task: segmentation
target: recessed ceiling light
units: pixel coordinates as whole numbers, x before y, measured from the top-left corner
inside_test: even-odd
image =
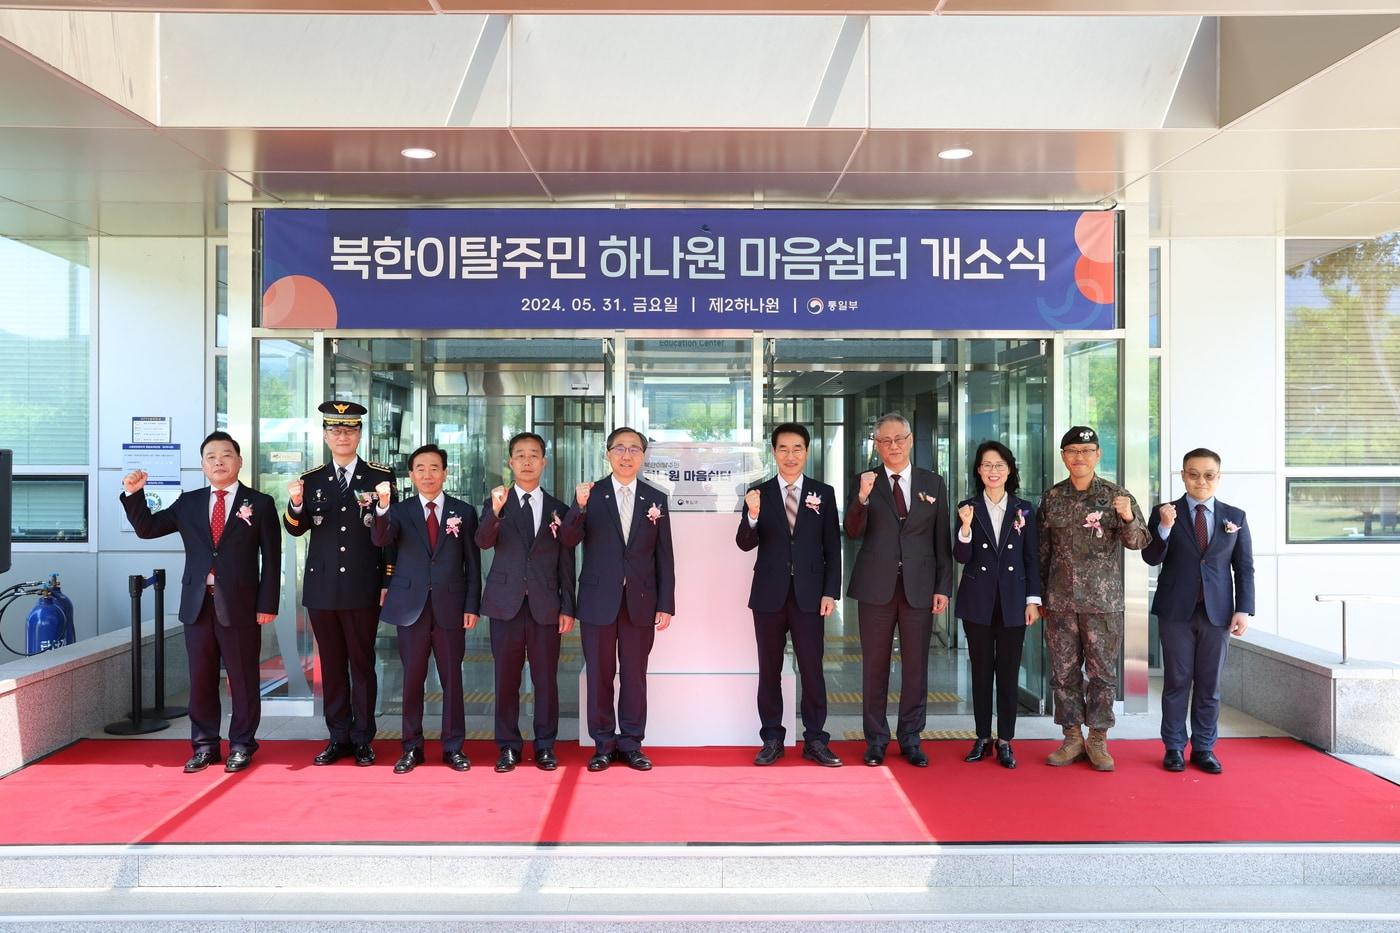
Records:
[[[406,158],[422,160],[435,158],[437,153],[432,149],[417,147],[411,147],[401,150],[401,154]]]
[[[938,158],[946,160],[962,160],[970,157],[973,153],[972,149],[958,147],[944,150],[938,153]]]

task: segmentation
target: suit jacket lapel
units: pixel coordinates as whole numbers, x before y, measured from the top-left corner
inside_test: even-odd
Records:
[[[993,531],[990,513],[983,496],[979,493],[973,500],[974,513],[978,523],[982,526],[984,533],[988,539],[999,552],[1000,545]]]
[[[1180,527],[1182,532],[1189,541],[1191,546],[1199,556],[1202,552],[1196,537],[1194,525],[1195,521],[1195,516],[1187,498],[1184,494],[1177,502],[1177,510],[1178,518],[1174,527]]]
[[[645,516],[645,512],[650,508],[653,502],[645,497],[650,494],[645,492],[640,480],[634,482],[635,488],[633,499],[633,511],[631,525],[627,539],[627,546],[630,550],[630,542],[636,539],[638,529]]]
[[[603,486],[602,499],[605,504],[604,511],[608,513],[604,518],[612,529],[616,532],[619,542],[625,546],[626,542],[623,538],[616,494],[611,476],[609,476],[595,484]],[[595,497],[590,496],[590,504]]]
[[[200,529],[203,539],[212,552],[214,546],[212,537],[210,501],[212,497],[212,487],[207,486],[199,491],[199,495],[192,497],[192,502],[196,500],[201,508],[191,517],[191,521]]]
[[[430,546],[427,533],[424,504],[422,498],[415,492],[412,498],[406,501],[407,524],[413,526],[420,538],[425,549],[431,554],[433,550]],[[441,518],[440,520],[439,537],[441,537]]]

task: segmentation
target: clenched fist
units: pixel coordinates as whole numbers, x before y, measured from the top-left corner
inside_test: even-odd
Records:
[[[491,508],[498,516],[501,512],[507,499],[507,492],[504,486],[497,486],[492,489],[490,494],[491,498]]]
[[[288,492],[291,505],[299,508],[302,504],[304,492],[304,485],[301,479],[297,479],[288,484]]]
[[[1133,522],[1133,516],[1131,499],[1127,496],[1120,495],[1115,497],[1112,501],[1113,508],[1124,522]]]
[[[964,504],[958,508],[958,515],[963,531],[970,531],[975,513],[973,505],[969,504]]]
[[[146,483],[148,476],[147,472],[139,469],[133,471],[125,476],[122,481],[125,492],[130,496],[143,489]]]
[[[575,499],[580,508],[585,508],[588,502],[593,483],[589,482],[578,483],[575,492]]]
[[[380,509],[386,509],[390,506],[391,484],[387,481],[382,481],[376,485],[375,491]]]
[[[875,471],[865,471],[860,476],[860,484],[858,492],[858,498],[863,503],[867,502],[874,486],[876,475]]]
[[[1161,527],[1165,529],[1169,529],[1173,527],[1176,519],[1176,510],[1174,504],[1162,504],[1159,508],[1159,519]]]
[[[750,518],[755,520],[759,517],[760,511],[760,502],[761,496],[759,490],[755,489],[751,489],[746,493],[744,501]]]

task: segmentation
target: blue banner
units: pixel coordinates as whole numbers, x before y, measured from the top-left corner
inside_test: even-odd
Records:
[[[276,328],[551,329],[1062,330],[1111,329],[1116,326],[1117,223],[1114,212],[1044,211],[553,209],[269,209],[261,212],[262,326]]]

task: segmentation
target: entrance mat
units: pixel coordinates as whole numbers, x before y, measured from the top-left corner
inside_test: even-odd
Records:
[[[84,740],[0,780],[0,844],[311,843],[793,843],[1392,842],[1400,840],[1400,787],[1290,739],[1228,739],[1216,745],[1225,773],[1213,777],[1193,768],[1173,775],[1160,768],[1162,745],[1153,741],[1111,741],[1117,771],[1097,774],[1084,763],[1057,769],[1043,764],[1056,741],[1017,741],[1018,770],[1005,770],[992,761],[963,763],[967,742],[925,742],[931,766],[918,770],[893,753],[880,768],[862,765],[862,743],[834,743],[846,766],[831,770],[803,760],[795,747],[771,768],[753,767],[754,748],[648,748],[656,769],[642,774],[617,763],[603,773],[586,772],[587,750],[561,744],[557,772],[538,772],[528,760],[510,774],[493,773],[496,750],[490,742],[469,742],[465,749],[475,766],[463,774],[442,765],[436,742],[427,746],[427,762],[406,776],[392,773],[397,743],[377,742],[378,765],[359,769],[348,759],[324,768],[310,764],[323,742],[264,741],[247,772],[226,775],[219,766],[188,776],[181,769],[190,747],[180,740]]]

